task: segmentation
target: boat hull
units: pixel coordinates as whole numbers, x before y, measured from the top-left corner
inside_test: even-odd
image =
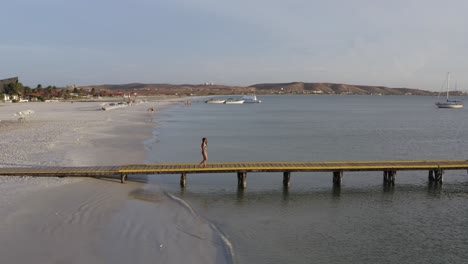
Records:
[[[225,100],[209,100],[207,101],[206,102],[206,103],[211,104],[224,104],[225,102]]]
[[[458,109],[463,108],[463,104],[458,104],[442,103],[436,103],[437,107],[439,108],[443,108]]]
[[[239,100],[235,101],[225,101],[224,104],[243,104],[244,102],[244,100]]]

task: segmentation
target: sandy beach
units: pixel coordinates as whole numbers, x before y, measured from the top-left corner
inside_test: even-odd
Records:
[[[141,179],[131,179],[125,184],[120,184],[118,179],[33,177],[16,177],[2,176],[0,182],[0,263],[223,263],[230,262],[229,250],[214,226],[197,216],[184,202],[164,193],[156,185],[149,186]],[[154,118],[160,108],[170,106],[173,102],[159,100],[106,111],[100,110],[100,102],[67,102],[0,104],[0,166],[83,166],[145,163],[146,151],[144,142],[153,138]],[[19,120],[18,112],[32,109],[33,113],[24,119]],[[156,112],[147,112],[150,107],[156,108]]]

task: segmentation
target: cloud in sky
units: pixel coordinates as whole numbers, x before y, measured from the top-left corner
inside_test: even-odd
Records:
[[[46,0],[42,1],[18,0],[5,3],[1,7],[15,12],[8,12],[0,17],[0,24],[8,25],[2,35],[7,37],[0,42],[0,79],[18,75],[23,83],[34,86],[39,83],[47,85],[92,84],[137,82],[156,83],[195,83],[212,82],[235,85],[248,85],[256,83],[301,81],[312,82],[333,82],[419,88],[437,90],[447,71],[451,71],[459,84],[468,86],[468,77],[465,77],[468,37],[464,10],[468,10],[468,2],[461,0],[443,2],[432,0],[381,1],[361,0],[348,1],[274,0],[240,0],[234,1],[212,0],[144,0],[128,1],[120,0],[80,1]]]

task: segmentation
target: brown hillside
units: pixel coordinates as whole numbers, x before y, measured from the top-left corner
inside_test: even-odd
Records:
[[[270,90],[282,91],[285,93],[299,93],[297,92],[307,93],[339,94],[371,94],[394,95],[414,94],[415,95],[432,95],[432,92],[417,89],[401,88],[390,88],[382,86],[348,85],[350,84],[322,83],[270,83],[272,84],[264,83],[262,84],[256,84],[249,87],[256,87],[257,91],[258,92]],[[303,90],[299,89],[302,85]]]
[[[332,83],[315,83],[292,82],[288,83],[264,83],[252,85],[247,87],[237,86],[231,86],[212,84],[183,84],[179,85],[171,84],[145,84],[141,83],[119,84],[112,84],[89,86],[83,86],[79,88],[90,90],[93,88],[97,91],[105,90],[115,92],[117,91],[127,93],[136,93],[140,95],[154,95],[158,94],[167,95],[194,95],[249,94],[253,93],[262,94],[350,94],[363,95],[368,94],[391,95],[402,95],[406,94],[421,95],[433,95],[433,92],[416,89],[404,88],[390,88],[382,86],[376,86],[356,85]]]

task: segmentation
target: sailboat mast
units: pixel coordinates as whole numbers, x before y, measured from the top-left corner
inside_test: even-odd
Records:
[[[448,72],[447,75],[447,102],[449,97],[449,92],[450,78],[450,72]]]

